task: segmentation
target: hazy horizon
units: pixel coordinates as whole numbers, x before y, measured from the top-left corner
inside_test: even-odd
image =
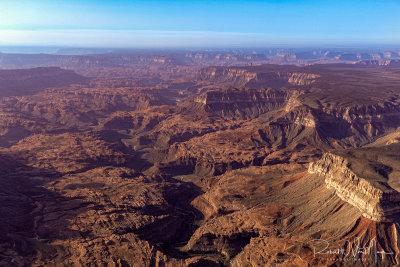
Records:
[[[122,0],[112,1],[53,1],[45,0],[31,1],[24,0],[16,2],[0,1],[0,46],[49,46],[119,48],[165,48],[226,47],[230,48],[241,47],[286,46],[351,45],[378,45],[382,44],[395,45],[400,44],[400,20],[398,14],[400,3],[396,1],[338,1],[327,3],[327,1],[304,1],[300,0],[284,1],[170,1],[126,1]]]

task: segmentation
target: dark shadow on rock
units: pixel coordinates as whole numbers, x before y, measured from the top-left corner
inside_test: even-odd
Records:
[[[127,162],[120,165],[131,168],[137,171],[143,171],[150,168],[154,164],[143,158],[144,152],[139,151],[135,151],[130,147],[123,144],[121,140],[124,139],[129,139],[133,137],[110,130],[103,130],[95,132],[103,139],[108,142],[116,144],[121,152],[125,153],[128,157]]]
[[[52,241],[65,239],[82,235],[79,231],[69,229],[71,219],[81,212],[84,212],[88,203],[79,198],[71,198],[63,196],[53,191],[46,189],[44,185],[59,175],[56,173],[51,173],[45,170],[30,167],[18,162],[4,155],[0,155],[0,266],[29,266],[37,258],[44,262],[57,256],[58,249],[51,244]],[[56,214],[60,211],[64,215],[56,218],[58,226],[63,225],[64,229],[50,225],[43,221],[46,215],[51,213]],[[77,210],[75,212],[63,213],[66,205]]]
[[[205,259],[199,259],[198,261],[194,263],[191,263],[187,266],[190,267],[220,267],[225,266],[221,263],[217,263],[211,260]]]
[[[140,238],[148,241],[158,249],[171,257],[184,259],[192,257],[191,255],[178,249],[178,247],[184,246],[188,241],[197,228],[196,222],[203,219],[203,214],[199,211],[190,205],[193,199],[203,193],[201,189],[192,183],[184,182],[171,178],[165,178],[169,185],[163,189],[163,196],[169,205],[166,209],[155,211],[156,207],[153,207],[150,211],[149,208],[141,210],[141,214],[146,214],[146,212],[166,215],[165,217],[138,229],[133,230],[134,233],[140,236]]]

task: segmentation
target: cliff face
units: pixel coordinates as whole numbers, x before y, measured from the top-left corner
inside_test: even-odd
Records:
[[[228,83],[235,87],[248,86],[254,88],[267,87],[278,88],[293,85],[309,85],[315,82],[319,75],[310,73],[304,73],[293,71],[272,71],[258,72],[241,68],[211,67],[201,69],[196,76],[199,81],[209,81],[221,83]]]
[[[308,171],[311,173],[316,173],[325,178],[326,186],[335,190],[336,194],[343,200],[358,208],[363,214],[363,216],[375,221],[385,221],[389,219],[400,212],[400,207],[398,203],[400,200],[400,193],[394,189],[387,183],[383,181],[377,181],[368,177],[362,177],[354,172],[351,168],[351,165],[347,159],[341,156],[326,152],[320,160],[310,163]]]
[[[202,110],[212,114],[221,115],[228,117],[253,118],[257,117],[261,114],[268,112],[272,110],[282,108],[293,93],[289,93],[281,90],[271,89],[238,89],[231,88],[223,90],[215,90],[206,92],[195,98],[193,102],[187,104],[190,110]]]
[[[400,118],[400,105],[397,103],[392,103],[388,101],[377,104],[371,105],[362,105],[344,108],[338,107],[326,107],[313,109],[313,114],[318,120],[318,128],[321,135],[333,140],[339,140],[344,144],[350,146],[354,146],[354,144],[363,145],[374,141],[379,136],[385,133],[390,129],[395,129],[399,126]]]
[[[212,67],[208,67],[199,71],[196,76],[197,80],[202,81],[208,81],[227,82],[231,82],[234,86],[238,86],[243,85],[257,77],[257,73],[249,71],[245,69],[232,68]]]

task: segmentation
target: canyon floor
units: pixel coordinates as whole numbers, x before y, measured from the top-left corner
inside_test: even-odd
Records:
[[[105,55],[64,57],[2,55],[5,70],[0,70],[0,266],[394,266],[400,264],[399,224],[400,220],[400,67],[397,61],[364,61],[321,64],[273,65],[260,56],[237,56],[238,64],[230,64],[231,56],[220,62],[221,55],[204,52],[202,57],[189,54],[184,57],[144,55],[138,56]],[[188,63],[188,58],[196,58],[199,62]]]

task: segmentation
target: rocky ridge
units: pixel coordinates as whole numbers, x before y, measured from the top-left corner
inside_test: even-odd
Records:
[[[200,70],[196,76],[199,81],[209,81],[221,83],[230,83],[234,86],[240,87],[246,85],[252,87],[268,87],[279,88],[283,86],[298,85],[309,85],[314,83],[320,76],[316,74],[299,72],[294,69],[291,71],[276,71],[268,70],[260,72],[250,70],[245,68],[229,67],[209,67]]]
[[[361,210],[363,212],[363,216],[375,221],[386,221],[396,214],[400,213],[400,207],[398,204],[400,200],[400,193],[388,184],[380,181],[377,182],[357,174],[351,169],[351,165],[348,160],[338,155],[330,153],[326,153],[320,160],[310,163],[308,170],[309,172],[318,174],[324,178],[327,187],[334,189],[337,196]]]

